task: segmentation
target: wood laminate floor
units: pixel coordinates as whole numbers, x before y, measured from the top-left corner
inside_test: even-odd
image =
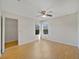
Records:
[[[78,48],[71,46],[66,45],[54,42],[53,42],[46,40],[39,40],[41,41],[37,41],[21,46],[12,47],[7,49],[6,50],[5,52],[0,59],[79,59],[79,52]]]

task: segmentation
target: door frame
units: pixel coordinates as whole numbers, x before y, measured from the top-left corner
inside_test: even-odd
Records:
[[[5,28],[5,23],[4,25],[5,21],[5,17],[3,16],[1,16],[1,54],[3,54],[5,50],[5,43],[4,45],[5,41],[5,34],[4,36],[5,30],[4,31]]]
[[[1,45],[2,49],[1,48],[1,53],[2,55],[5,51],[5,22],[6,18],[10,18],[15,20],[16,18],[17,22],[18,23],[18,19],[17,18],[9,17],[2,16],[1,23],[1,31],[2,29],[1,34],[1,38],[2,36],[1,40],[2,38],[1,43],[2,41]],[[17,28],[17,37],[18,35],[18,28]],[[17,27],[19,26],[18,25],[17,23]],[[17,40],[19,41],[19,39]],[[18,43],[19,46],[19,42]]]

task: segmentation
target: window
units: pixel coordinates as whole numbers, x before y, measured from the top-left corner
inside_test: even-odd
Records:
[[[48,24],[44,23],[43,26],[43,32],[44,34],[48,34]]]
[[[35,35],[39,35],[39,25],[37,25],[39,24],[35,25]]]

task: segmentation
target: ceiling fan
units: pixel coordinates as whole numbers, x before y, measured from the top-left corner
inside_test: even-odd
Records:
[[[39,16],[46,17],[52,17],[53,15],[52,16],[52,11],[41,10],[39,13],[42,14]]]

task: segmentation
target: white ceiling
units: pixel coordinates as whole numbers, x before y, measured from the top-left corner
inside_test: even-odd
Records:
[[[3,4],[2,2],[3,6],[3,10],[14,13],[24,16],[36,18],[34,17],[37,17],[38,13],[41,9],[46,9],[54,11],[53,12],[53,17],[56,17],[68,14],[76,12],[77,10],[78,5],[77,4],[78,0],[22,0],[18,2],[17,0],[2,0]]]

